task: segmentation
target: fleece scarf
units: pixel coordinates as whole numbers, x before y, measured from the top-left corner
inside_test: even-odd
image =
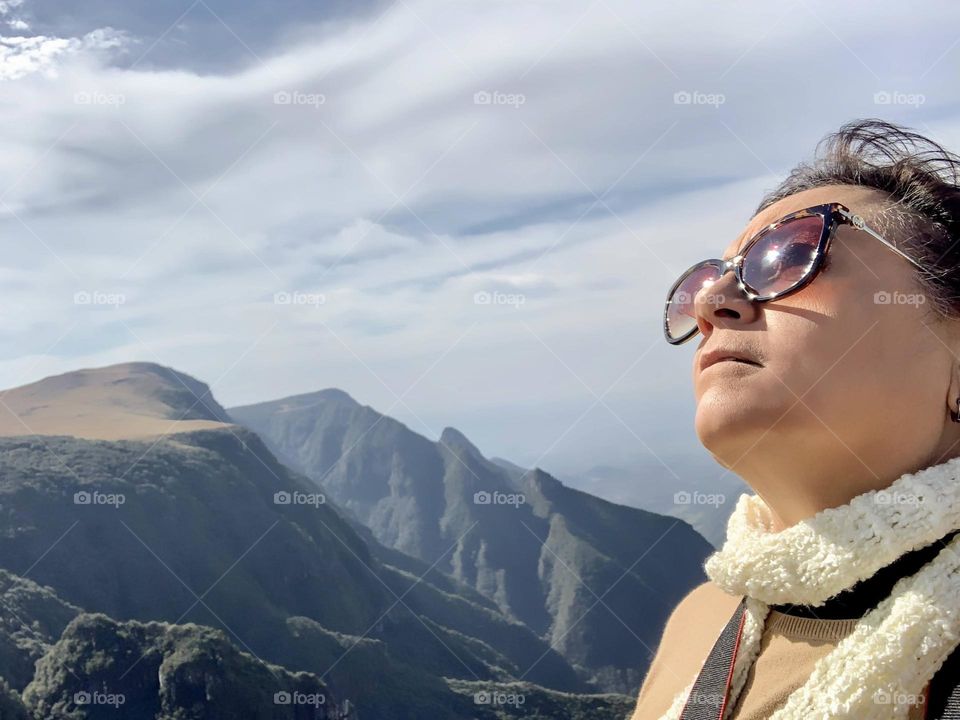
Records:
[[[726,592],[747,598],[743,630],[735,659],[725,717],[730,715],[759,651],[761,637],[771,605],[790,604],[816,607],[875,573],[906,553],[931,544],[960,527],[960,457],[903,476],[884,489],[866,492],[851,499],[847,504],[822,510],[815,515],[779,532],[770,531],[770,510],[758,495],[742,494],[728,522],[725,544],[705,561],[708,577]],[[960,642],[960,538],[958,534],[917,572],[897,581],[889,595],[859,620],[854,630],[816,663],[806,683],[794,691],[770,720],[806,720],[814,718],[884,719],[905,718],[929,681]],[[693,685],[691,681],[660,720],[677,720]]]

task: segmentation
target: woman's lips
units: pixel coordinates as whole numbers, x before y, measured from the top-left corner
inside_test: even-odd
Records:
[[[700,360],[700,372],[716,364],[733,362],[739,364],[757,367],[763,366],[751,356],[743,351],[728,349],[715,349],[702,354]]]

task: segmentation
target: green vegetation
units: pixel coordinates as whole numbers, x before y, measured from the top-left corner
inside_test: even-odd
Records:
[[[302,505],[274,503],[275,492],[316,493],[316,488],[281,465],[252,432],[238,428],[184,432],[161,441],[98,441],[61,437],[0,438],[0,560],[8,569],[1,574],[0,674],[14,686],[3,701],[15,708],[22,690],[27,708],[39,718],[97,717],[93,708],[70,705],[75,692],[104,692],[129,696],[124,718],[227,718],[236,706],[270,718],[277,708],[245,695],[237,706],[223,701],[217,714],[193,696],[212,697],[244,678],[268,678],[267,666],[305,672],[351,706],[358,717],[403,720],[426,717],[455,720],[473,716],[448,684],[447,678],[507,682],[539,656],[537,682],[564,690],[586,689],[571,667],[525,626],[511,619],[448,577],[428,572],[424,564],[363,540],[330,503]],[[188,681],[170,694],[148,681],[169,666]],[[115,504],[75,503],[75,493],[99,493]],[[144,653],[148,656],[128,676],[120,666]],[[212,670],[221,655],[234,663]],[[404,570],[383,563],[381,556],[399,562]],[[35,582],[13,574],[28,571]]]
[[[239,651],[219,631],[195,625],[178,626],[161,623],[117,622],[103,615],[82,614],[69,625],[60,640],[37,665],[36,676],[24,692],[24,701],[38,718],[60,718],[130,718],[182,720],[261,720],[288,718],[324,720],[344,717],[343,708],[319,679],[307,673],[293,673]]]
[[[455,430],[434,444],[332,390],[313,398],[316,411],[262,414],[278,457],[252,430],[232,424],[203,383],[164,367],[134,363],[43,381],[42,407],[54,419],[59,392],[83,398],[83,417],[102,420],[97,432],[113,432],[111,422],[190,418],[216,424],[159,438],[98,440],[44,435],[0,437],[0,720],[44,720],[121,717],[139,720],[258,719],[466,720],[517,717],[623,720],[633,706],[632,694],[648,658],[639,640],[602,614],[613,612],[654,643],[660,617],[653,596],[667,609],[678,562],[697,569],[700,547],[685,525],[575,493],[540,471],[512,474],[489,462]],[[474,502],[474,492],[493,491],[525,494],[524,502],[512,508]],[[623,587],[592,612],[588,587]],[[306,475],[343,454],[321,487]],[[670,533],[669,552],[643,552]],[[29,410],[30,392],[16,401]]]
[[[669,612],[691,588],[704,580],[702,563],[713,548],[684,521],[614,504],[567,487],[539,468],[528,471],[491,462],[457,430],[446,427],[437,443],[357,402],[341,391],[333,389],[227,410],[232,418],[255,431],[284,462],[308,476],[380,544],[434,566],[495,604],[501,613],[530,628],[576,669],[584,685],[632,696],[637,692]],[[518,678],[543,684],[537,654],[530,654],[511,669]]]

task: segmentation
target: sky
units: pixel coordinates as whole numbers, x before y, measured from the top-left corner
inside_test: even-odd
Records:
[[[432,439],[453,425],[487,454],[566,475],[649,473],[650,478],[720,473],[695,437],[691,363],[696,343],[671,348],[661,337],[663,296],[680,271],[704,257],[718,256],[746,225],[760,199],[828,133],[855,117],[877,117],[906,124],[960,151],[960,6],[949,2],[891,3],[846,2],[639,3],[634,0],[427,0],[242,3],[223,0],[50,2],[0,1],[0,388],[76,369],[141,359],[175,367],[208,383],[221,404],[231,407],[335,386]]]

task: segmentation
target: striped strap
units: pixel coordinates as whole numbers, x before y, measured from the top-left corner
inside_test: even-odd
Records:
[[[722,720],[726,709],[735,660],[743,630],[746,608],[746,598],[744,597],[723,629],[703,665],[687,699],[680,716],[680,720]]]
[[[960,646],[951,653],[926,688],[925,697],[926,711],[924,717],[928,720],[960,720]]]

